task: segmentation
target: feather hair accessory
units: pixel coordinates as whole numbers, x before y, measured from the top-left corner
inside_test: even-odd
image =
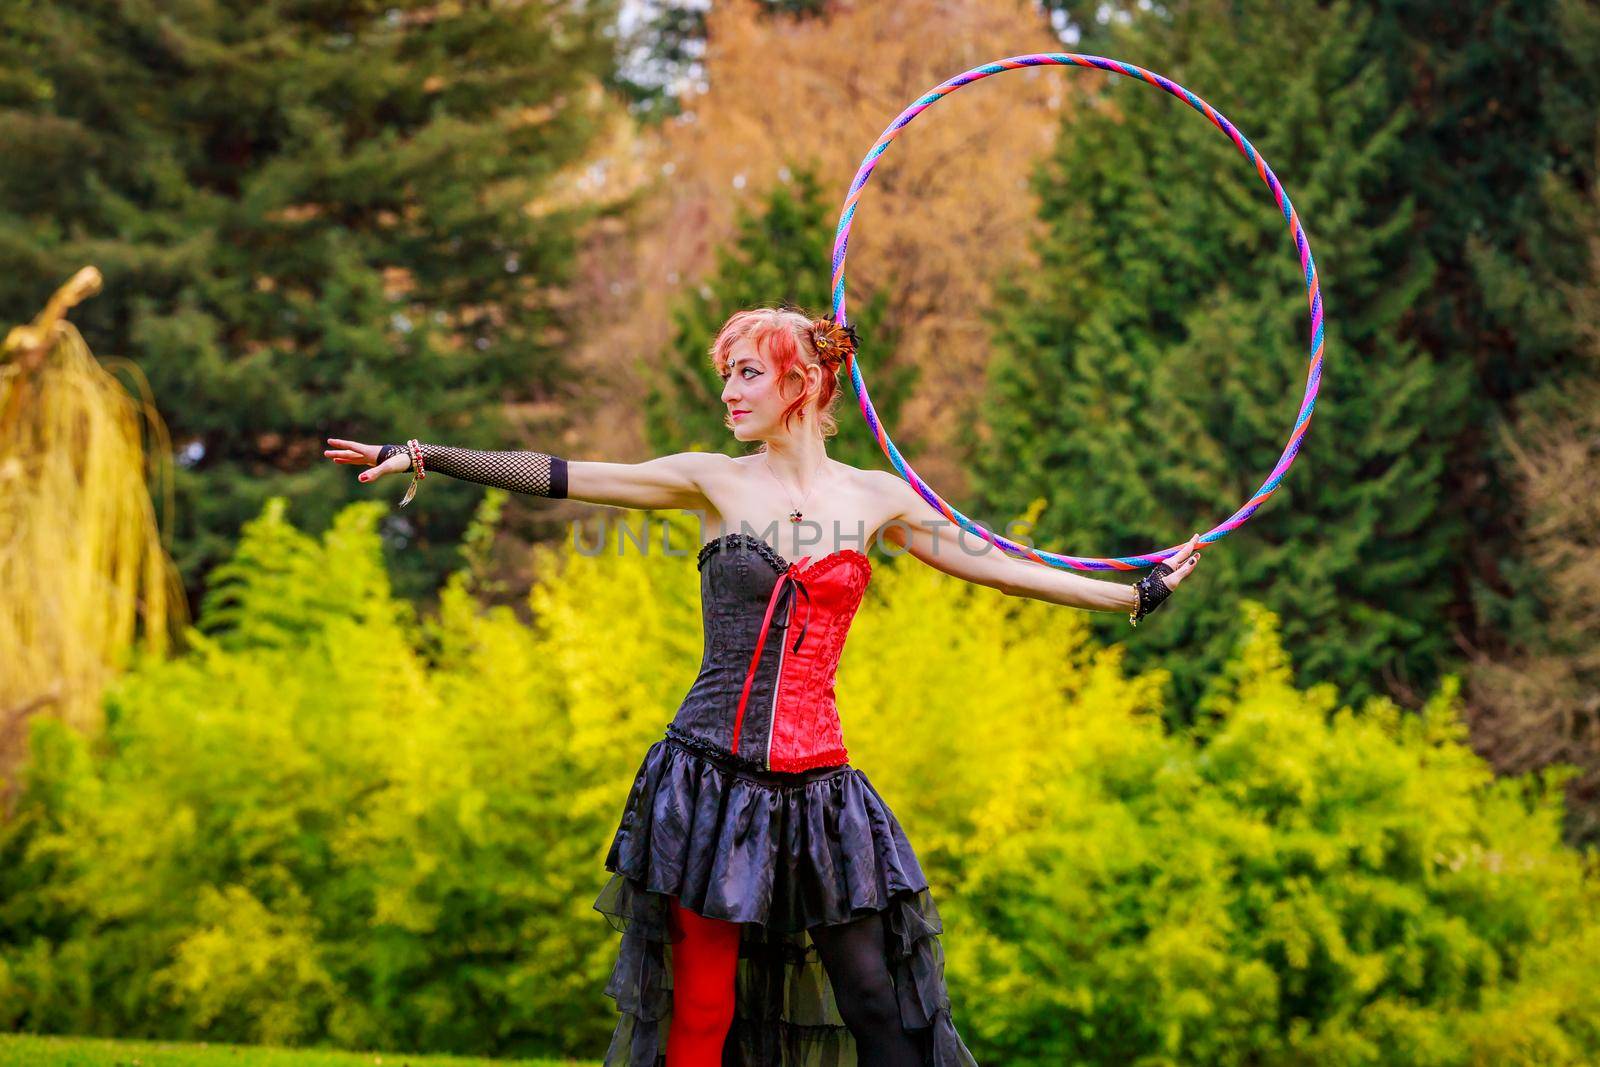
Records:
[[[831,369],[853,357],[859,343],[854,324],[841,326],[831,316],[812,321],[810,332],[812,343],[824,363]]]

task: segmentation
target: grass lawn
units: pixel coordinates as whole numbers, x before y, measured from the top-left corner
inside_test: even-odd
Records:
[[[480,1067],[598,1067],[590,1061],[566,1060],[498,1060],[442,1055],[414,1055],[398,1053],[356,1052],[222,1044],[119,1040],[91,1038],[0,1034],[0,1065],[7,1067],[210,1067],[223,1064],[238,1067]]]

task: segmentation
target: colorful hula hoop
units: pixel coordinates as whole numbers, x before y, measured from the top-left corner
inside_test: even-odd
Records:
[[[1008,70],[1047,65],[1090,67],[1148,82],[1178,97],[1217,126],[1254,165],[1258,176],[1269,186],[1293,235],[1302,266],[1311,313],[1310,358],[1306,390],[1288,442],[1268,478],[1235,514],[1202,536],[1201,543],[1213,543],[1248,520],[1278,487],[1299,451],[1309,427],[1321,379],[1324,330],[1320,287],[1310,246],[1298,216],[1275,174],[1255,149],[1223,115],[1193,93],[1162,76],[1136,66],[1101,57],[1068,53],[1021,55],[980,66],[947,80],[915,101],[888,126],[864,158],[843,205],[832,256],[833,316],[841,325],[847,325],[845,267],[849,233],[862,192],[879,159],[906,126],[923,111],[960,87]],[[952,522],[1008,553],[1055,566],[1087,570],[1132,570],[1146,568],[1182,550],[1183,544],[1128,557],[1081,557],[1036,550],[992,532],[946,503],[907,463],[876,414],[856,357],[849,357],[849,371],[862,413],[892,465],[926,501]]]

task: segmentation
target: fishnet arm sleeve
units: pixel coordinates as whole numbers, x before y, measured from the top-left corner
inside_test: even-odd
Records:
[[[425,473],[442,473],[460,479],[542,497],[563,498],[567,496],[567,465],[564,459],[536,451],[483,451],[450,446],[420,443]]]

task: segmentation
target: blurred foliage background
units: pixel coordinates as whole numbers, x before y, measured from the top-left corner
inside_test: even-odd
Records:
[[[616,460],[739,445],[722,435],[705,347],[733,309],[789,301],[824,313],[836,206],[875,135],[911,99],[954,73],[999,56],[1068,49],[1116,56],[1171,76],[1228,114],[1283,178],[1317,252],[1328,322],[1325,383],[1305,450],[1267,508],[1210,552],[1212,570],[1156,627],[1011,600],[881,555],[838,685],[851,754],[901,813],[939,891],[958,1024],[982,1063],[1588,1063],[1600,1058],[1594,846],[1600,843],[1600,119],[1600,12],[1588,0],[1098,3],[1021,0],[610,0],[594,3],[10,3],[0,13],[0,317],[13,329],[0,358],[0,1028],[54,1032],[592,1058],[615,1018],[602,990],[615,935],[589,908],[627,782],[690,683],[700,644],[696,583],[683,555],[583,554],[563,543],[593,509],[444,481],[402,514],[320,457],[324,437],[427,440]],[[1280,451],[1303,387],[1306,310],[1293,249],[1267,190],[1217,130],[1164,92],[1099,73],[1046,67],[992,78],[940,103],[880,163],[852,230],[851,302],[876,400],[920,474],[988,526],[1028,517],[1036,544],[1067,552],[1121,555],[1211,527],[1250,494]],[[887,468],[844,398],[834,455]],[[647,518],[692,553],[694,526],[670,515]],[[62,286],[90,264],[104,284]]]

